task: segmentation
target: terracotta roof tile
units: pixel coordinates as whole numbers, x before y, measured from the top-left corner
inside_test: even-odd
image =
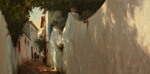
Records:
[[[38,31],[39,31],[37,27],[34,25],[32,21],[30,21],[30,24]]]

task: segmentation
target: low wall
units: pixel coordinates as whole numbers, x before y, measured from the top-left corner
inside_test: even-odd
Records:
[[[63,32],[63,36],[59,35],[54,29],[52,32],[50,40],[50,45],[51,49],[49,49],[49,57],[51,65],[56,69],[63,73],[70,74],[149,74],[150,70],[150,57],[149,59],[150,42],[149,38],[150,34],[150,27],[149,23],[150,15],[150,1],[146,0],[106,0],[106,1],[103,5],[93,16],[88,19],[89,20],[89,24],[83,23],[83,21],[79,21],[74,18],[71,14],[68,14],[68,17],[66,25]],[[61,41],[61,38],[64,45],[65,49],[61,52],[59,52],[57,46]]]

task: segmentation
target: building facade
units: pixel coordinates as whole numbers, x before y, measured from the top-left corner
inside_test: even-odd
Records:
[[[38,31],[39,31],[37,27],[36,27],[32,21],[30,21],[30,37],[32,41],[31,42],[31,54],[33,59],[34,55],[34,52],[37,52],[39,55],[39,51],[38,53],[39,49],[38,47],[35,43],[35,40],[38,39]]]
[[[20,66],[22,64],[23,64],[28,61],[31,60],[31,50],[30,52],[31,48],[30,49],[31,45],[30,46],[31,39],[25,34],[23,34],[23,35],[19,41],[18,42],[18,53],[19,57],[18,55],[19,61]]]
[[[38,54],[39,49],[37,45],[35,44],[35,40],[38,39],[38,29],[34,24],[32,21],[28,21],[25,25],[25,27],[24,32],[25,32],[22,36],[18,42],[18,53],[19,63],[20,65],[34,58],[34,52],[37,52]]]

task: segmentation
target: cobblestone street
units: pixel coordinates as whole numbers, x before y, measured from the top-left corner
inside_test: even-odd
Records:
[[[48,66],[43,63],[42,61],[37,61],[31,60],[31,61],[24,63],[26,64],[21,65],[19,69],[19,73],[17,74],[59,74],[58,71],[54,70]]]

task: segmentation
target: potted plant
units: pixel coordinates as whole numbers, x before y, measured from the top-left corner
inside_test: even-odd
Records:
[[[64,47],[63,43],[59,43],[61,44],[58,44],[58,47],[59,51],[62,51]]]

